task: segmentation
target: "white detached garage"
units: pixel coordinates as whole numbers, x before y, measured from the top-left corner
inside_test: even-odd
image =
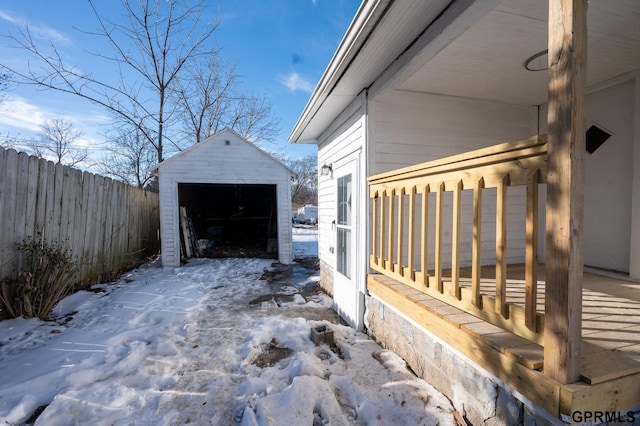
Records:
[[[154,171],[159,179],[161,250],[162,263],[164,267],[179,267],[181,259],[181,234],[180,211],[182,207],[190,219],[197,238],[208,241],[208,250],[216,250],[219,246],[231,244],[236,247],[246,248],[249,253],[262,249],[271,257],[286,265],[292,262],[292,233],[290,200],[292,171],[270,155],[229,129],[225,129],[155,166]]]

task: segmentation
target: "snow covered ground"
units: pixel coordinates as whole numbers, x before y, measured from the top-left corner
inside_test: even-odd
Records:
[[[298,259],[310,257],[318,257],[318,231],[317,226],[303,225],[297,225],[293,227],[293,238],[294,242],[293,244],[294,258]]]
[[[191,259],[188,264],[174,271],[162,269],[155,260],[111,283],[93,286],[93,291],[80,291],[64,299],[55,309],[54,320],[18,319],[0,321],[0,424],[67,425],[321,425],[455,425],[450,402],[427,383],[411,374],[402,360],[361,333],[340,324],[331,308],[331,299],[317,291],[318,274],[296,265],[291,275],[274,281],[260,280],[265,268],[271,268],[271,261],[262,259]],[[314,344],[310,338],[310,329],[324,325],[334,331],[335,347]]]

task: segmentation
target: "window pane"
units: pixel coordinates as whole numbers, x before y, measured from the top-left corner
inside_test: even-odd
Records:
[[[338,225],[351,226],[351,208],[352,186],[351,174],[338,179]]]
[[[351,240],[350,235],[351,233],[350,229],[338,228],[337,231],[337,268],[338,272],[350,279],[351,265]]]

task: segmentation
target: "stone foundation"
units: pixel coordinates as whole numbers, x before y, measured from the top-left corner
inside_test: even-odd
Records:
[[[333,296],[333,268],[329,266],[326,262],[320,260],[320,278],[319,285],[328,295]]]
[[[465,359],[398,312],[378,299],[369,295],[366,299],[365,325],[369,334],[381,345],[402,357],[418,376],[424,379],[448,397],[467,422],[473,425],[523,425],[532,426],[563,425],[561,421],[554,418],[544,410],[524,403],[504,384],[484,371],[478,369]]]

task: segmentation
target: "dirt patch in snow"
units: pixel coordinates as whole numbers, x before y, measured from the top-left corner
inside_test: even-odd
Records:
[[[288,348],[278,346],[272,343],[268,345],[263,345],[261,353],[253,360],[252,364],[260,368],[269,367],[275,365],[279,362],[289,357],[293,354],[292,350]]]
[[[317,257],[306,257],[304,258],[300,258],[294,259],[294,263],[295,262],[306,268],[310,270],[316,271],[320,270],[319,258]]]

